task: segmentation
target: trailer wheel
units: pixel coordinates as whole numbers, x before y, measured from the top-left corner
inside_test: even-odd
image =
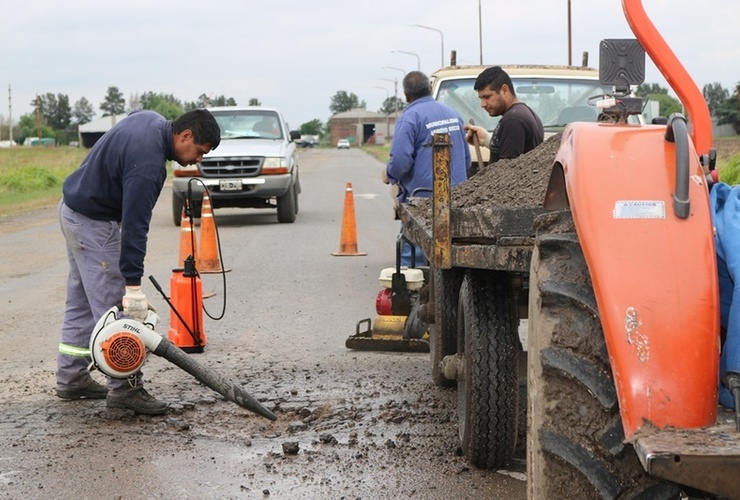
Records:
[[[434,311],[435,321],[430,326],[430,357],[432,378],[435,384],[445,387],[455,387],[456,381],[445,378],[442,373],[441,364],[442,360],[445,356],[455,354],[457,346],[457,316],[459,292],[464,275],[464,269],[459,268],[445,269],[438,269],[434,268],[431,279],[433,289]]]
[[[506,273],[476,270],[469,270],[465,273],[460,292],[458,311],[458,351],[463,357],[462,367],[458,369],[458,416],[460,441],[464,454],[473,465],[483,468],[501,468],[509,463],[514,453],[516,445],[518,417],[518,338],[511,316],[513,309],[508,277]]]
[[[541,215],[535,222],[537,235],[531,263],[529,310],[528,353],[528,498],[677,498],[680,490],[676,485],[664,482],[646,473],[631,445],[625,444],[616,391],[589,273],[570,212],[565,211]]]

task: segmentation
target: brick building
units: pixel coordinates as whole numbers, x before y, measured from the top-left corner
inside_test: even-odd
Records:
[[[337,113],[330,118],[330,144],[334,147],[339,139],[347,138],[353,146],[369,144],[383,144],[392,137],[396,119],[396,114],[389,115],[368,111],[363,108],[355,108],[348,111]]]

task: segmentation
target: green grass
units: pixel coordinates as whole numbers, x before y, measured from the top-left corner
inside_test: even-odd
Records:
[[[14,147],[16,148],[0,149],[0,216],[6,216],[55,204],[61,197],[61,184],[69,173],[76,169],[87,154],[88,149],[64,147],[44,148]]]

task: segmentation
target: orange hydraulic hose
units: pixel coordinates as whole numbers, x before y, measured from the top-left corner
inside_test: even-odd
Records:
[[[621,0],[626,19],[636,37],[666,80],[671,88],[676,92],[680,100],[686,108],[691,126],[691,137],[698,155],[708,154],[712,144],[711,120],[709,110],[703,95],[696,84],[667,44],[647,15],[642,5],[642,0]]]

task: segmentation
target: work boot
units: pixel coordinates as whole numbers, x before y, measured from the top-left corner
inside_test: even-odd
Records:
[[[85,387],[70,389],[61,389],[57,388],[56,392],[58,397],[62,399],[69,400],[92,399],[105,399],[108,393],[108,388],[91,379],[89,384]]]
[[[127,390],[108,393],[106,400],[107,407],[111,408],[130,409],[137,413],[149,415],[160,415],[166,413],[169,405],[165,402],[159,401],[148,393],[141,385]]]

